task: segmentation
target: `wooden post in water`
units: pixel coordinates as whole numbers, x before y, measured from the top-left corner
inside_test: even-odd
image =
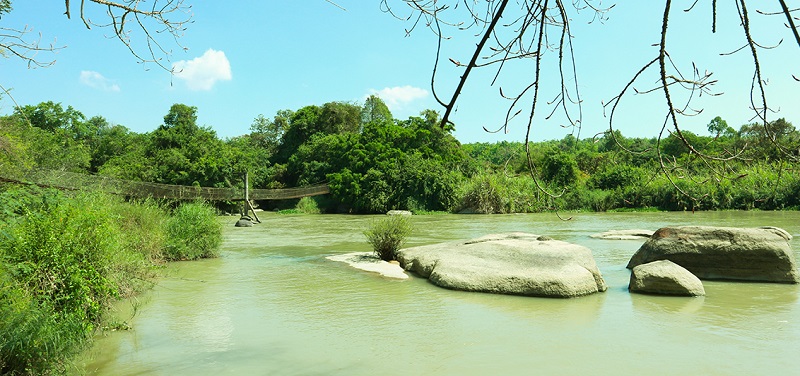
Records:
[[[244,177],[244,215],[248,217],[250,205],[249,204],[249,172],[246,171]]]
[[[249,199],[249,172],[246,172],[244,180],[245,187],[244,208],[245,215],[248,215],[251,210],[253,214],[253,217],[257,223],[261,223],[261,222],[256,213]]]

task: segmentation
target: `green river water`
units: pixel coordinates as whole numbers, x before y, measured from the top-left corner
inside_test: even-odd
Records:
[[[563,222],[553,214],[496,215],[437,215],[412,217],[415,229],[406,246],[469,238],[500,232],[525,231],[590,247],[609,289],[603,293],[572,299],[551,299],[450,291],[434,286],[425,279],[392,280],[325,259],[329,255],[371,250],[362,233],[374,216],[261,214],[263,223],[251,228],[234,228],[235,217],[224,218],[224,241],[219,259],[170,264],[166,274],[151,291],[139,297],[136,316],[129,318],[130,303],[121,304],[119,315],[131,325],[132,330],[100,334],[82,364],[91,375],[693,375],[800,375],[800,285],[704,281],[707,296],[698,298],[665,297],[631,294],[626,290],[630,273],[624,266],[643,241],[595,240],[588,235],[612,229],[656,229],[667,225],[780,226],[796,237],[791,244],[797,256],[800,249],[800,212],[701,212],[693,213],[616,213],[576,214],[572,221]]]

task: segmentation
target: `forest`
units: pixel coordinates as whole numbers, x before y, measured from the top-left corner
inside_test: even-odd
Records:
[[[384,102],[374,95],[362,103],[334,102],[279,111],[273,116],[258,115],[252,122],[249,134],[222,140],[210,126],[197,125],[198,108],[176,103],[152,132],[135,133],[98,115],[89,118],[73,107],[51,102],[19,107],[13,114],[0,119],[1,174],[38,169],[94,174],[129,180],[206,187],[241,187],[243,173],[249,173],[251,188],[283,188],[328,183],[331,194],[305,199],[299,207],[312,212],[366,214],[381,213],[395,209],[415,212],[490,213],[518,213],[554,210],[579,211],[655,210],[800,209],[800,179],[792,161],[800,152],[800,133],[787,119],[772,120],[767,131],[759,122],[732,127],[719,115],[708,122],[708,135],[681,132],[693,148],[674,135],[663,138],[628,138],[617,130],[581,140],[568,133],[563,139],[529,143],[527,159],[525,143],[509,142],[461,144],[452,134],[455,124],[442,127],[439,113],[430,109],[407,119],[395,119]],[[262,209],[293,209],[299,202],[259,202]],[[235,211],[233,203],[219,203],[218,210]],[[707,155],[731,156],[709,164]]]

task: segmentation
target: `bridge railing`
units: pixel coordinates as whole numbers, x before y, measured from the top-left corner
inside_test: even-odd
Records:
[[[244,189],[173,185],[156,183],[125,180],[99,175],[90,175],[63,171],[43,170],[31,170],[26,172],[8,173],[0,173],[0,181],[12,182],[68,190],[96,190],[112,194],[136,197],[147,197],[186,200],[202,199],[212,201],[242,201],[245,196]],[[280,189],[249,189],[249,196],[250,200],[278,200],[320,195],[330,193],[327,184],[320,184],[311,186]]]

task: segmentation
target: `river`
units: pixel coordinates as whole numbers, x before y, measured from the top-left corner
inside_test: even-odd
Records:
[[[797,258],[800,245],[800,212],[752,212],[642,213],[574,213],[572,221],[561,221],[553,214],[491,215],[437,215],[412,217],[415,229],[405,245],[412,246],[510,231],[523,231],[588,246],[592,251],[609,289],[605,292],[573,299],[551,299],[451,291],[429,284],[426,279],[391,280],[325,259],[329,255],[371,250],[362,233],[374,216],[261,214],[263,223],[250,228],[234,228],[235,217],[219,218],[225,224],[220,259],[172,263],[156,287],[138,298],[135,317],[130,318],[131,303],[121,304],[117,314],[131,325],[132,330],[101,333],[81,364],[90,375],[586,375],[758,375],[800,373],[800,285],[703,281],[707,296],[696,298],[651,296],[627,293],[629,272],[624,265],[643,242],[592,239],[588,235],[612,229],[656,229],[667,225],[780,226],[796,237],[791,243]]]

